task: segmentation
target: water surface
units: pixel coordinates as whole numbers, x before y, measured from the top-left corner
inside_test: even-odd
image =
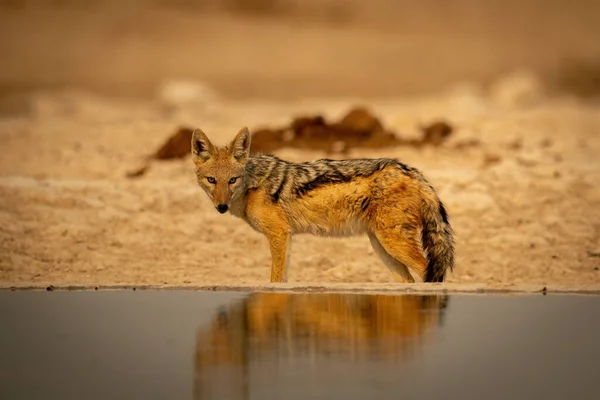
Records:
[[[600,377],[600,297],[568,296],[453,296],[238,293],[183,291],[13,292],[0,290],[0,399],[329,399],[388,399],[392,398],[445,399],[600,399],[598,384]]]

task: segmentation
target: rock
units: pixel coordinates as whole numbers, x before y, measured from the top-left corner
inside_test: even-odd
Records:
[[[518,108],[535,106],[542,102],[544,95],[544,89],[542,84],[538,78],[532,73],[528,71],[516,71],[499,79],[491,85],[489,92],[490,100],[497,106],[504,108]]]
[[[215,91],[203,82],[180,80],[170,80],[163,83],[159,88],[157,96],[160,102],[167,106],[176,108],[180,107],[184,107],[192,105],[208,105],[213,102],[217,101],[218,97]]]

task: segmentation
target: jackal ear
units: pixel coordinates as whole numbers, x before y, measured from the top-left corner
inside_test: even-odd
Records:
[[[211,156],[214,150],[214,147],[206,135],[203,131],[199,129],[195,129],[192,136],[191,149],[193,156],[206,160]]]
[[[243,127],[238,133],[231,143],[229,147],[229,152],[237,161],[242,162],[248,160],[251,141],[251,136],[247,127]]]

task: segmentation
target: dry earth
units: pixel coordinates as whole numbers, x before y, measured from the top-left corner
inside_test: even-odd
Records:
[[[192,93],[186,102],[178,90],[151,101],[115,99],[77,91],[43,92],[27,97],[27,112],[0,118],[0,286],[38,284],[71,285],[151,284],[192,285],[265,283],[268,279],[270,259],[266,240],[239,219],[217,213],[195,183],[191,159],[156,162],[146,176],[132,180],[125,173],[139,165],[144,156],[153,152],[180,123],[198,125],[222,144],[242,126],[282,125],[298,114],[319,113],[336,120],[357,102],[350,98],[291,101],[233,101],[206,90]],[[462,85],[427,96],[369,101],[368,106],[389,127],[404,137],[416,136],[419,125],[443,117],[457,129],[439,149],[402,147],[373,151],[352,151],[351,156],[394,156],[422,170],[438,190],[447,207],[457,236],[457,266],[448,281],[456,283],[523,284],[585,284],[600,287],[600,161],[600,105],[571,98],[545,96],[543,85],[529,74],[506,75],[485,91],[475,85]],[[296,236],[293,243],[290,282],[392,282],[391,274],[373,253],[366,237],[336,239]],[[294,161],[320,158],[324,153],[284,149],[276,154]]]

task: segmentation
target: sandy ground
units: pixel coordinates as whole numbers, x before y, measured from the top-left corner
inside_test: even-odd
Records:
[[[195,183],[191,159],[156,162],[146,176],[133,180],[125,177],[126,172],[140,165],[142,158],[156,149],[182,122],[200,126],[219,143],[225,143],[243,124],[252,127],[285,124],[294,116],[318,111],[335,120],[357,102],[350,98],[293,101],[233,101],[205,91],[185,103],[163,98],[145,101],[108,98],[75,91],[52,91],[27,97],[27,112],[0,118],[0,282],[1,286],[46,284],[61,285],[234,285],[264,283],[268,281],[270,257],[266,240],[243,222],[231,216],[218,214]],[[404,137],[417,136],[419,125],[442,117],[457,129],[442,147],[417,149],[402,147],[374,151],[354,150],[349,156],[371,157],[394,156],[422,170],[439,192],[448,209],[457,237],[457,263],[449,283],[514,284],[563,284],[600,286],[600,162],[600,104],[569,98],[544,96],[544,86],[529,74],[504,76],[487,92],[474,85],[462,85],[427,96],[369,101],[367,105],[389,127]],[[293,238],[290,283],[392,282],[391,274],[372,251],[367,237],[328,239],[300,235]],[[284,149],[276,154],[292,160],[309,160],[327,155],[323,153]]]

